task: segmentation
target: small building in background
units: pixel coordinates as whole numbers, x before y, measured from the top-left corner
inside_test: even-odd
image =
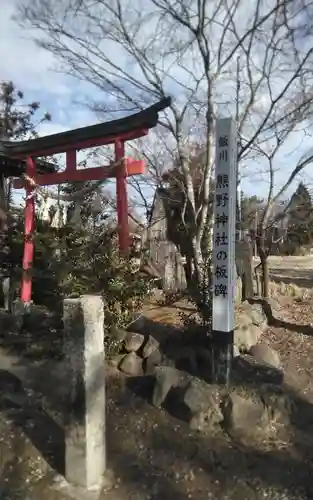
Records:
[[[184,264],[184,260],[172,239],[173,227],[170,227],[171,219],[174,225],[175,221],[173,212],[173,200],[170,199],[169,192],[164,188],[158,188],[155,193],[147,228],[143,234],[143,246],[146,250],[149,263],[158,271],[160,278],[162,282],[162,286],[165,291],[173,291],[184,290],[186,287],[186,278]]]

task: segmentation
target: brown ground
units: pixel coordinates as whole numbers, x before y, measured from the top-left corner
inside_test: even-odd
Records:
[[[151,388],[148,379],[145,387],[137,380],[109,377],[108,382],[108,461],[116,476],[116,489],[103,496],[107,500],[185,500],[190,499],[201,500],[214,499],[219,500],[298,499],[313,499],[313,410],[313,380],[312,376],[313,336],[307,325],[313,325],[312,299],[303,301],[282,297],[280,316],[282,322],[279,327],[269,328],[264,337],[280,354],[283,361],[286,380],[290,387],[290,397],[295,400],[297,410],[293,416],[287,439],[258,442],[235,442],[221,431],[213,435],[201,435],[191,431],[184,419],[183,409],[169,404],[167,409],[155,410],[149,403]],[[3,350],[0,359],[0,368],[15,370],[36,389],[44,393],[43,404],[55,421],[39,412],[26,415],[19,412],[12,417],[13,423],[8,423],[7,417],[0,419],[0,499],[49,500],[63,500],[60,494],[51,490],[51,471],[41,457],[44,456],[53,467],[62,470],[63,439],[62,429],[54,422],[58,420],[62,374],[59,362],[47,361],[40,366],[32,360],[26,367]],[[187,313],[185,303],[178,306],[162,307],[152,304],[147,314],[152,321],[162,324],[177,324],[179,320],[179,311]],[[276,264],[274,271],[276,279],[286,270],[287,277],[303,279],[312,272],[310,262],[302,260],[299,268],[296,261],[291,269],[290,261]],[[8,456],[12,458],[8,465],[3,466]],[[25,434],[30,437],[26,440],[20,436]]]

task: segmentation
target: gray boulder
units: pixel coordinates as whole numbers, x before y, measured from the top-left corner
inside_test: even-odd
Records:
[[[234,344],[240,352],[246,352],[254,345],[258,342],[261,336],[262,332],[259,327],[255,325],[250,323],[240,327],[236,327],[234,331]]]
[[[269,422],[267,409],[260,398],[256,397],[255,398],[245,397],[234,392],[231,392],[225,399],[221,406],[221,410],[224,418],[224,425],[229,433],[237,433],[246,435],[253,434],[266,426]]]
[[[142,356],[143,358],[147,358],[153,354],[159,347],[159,343],[155,338],[150,335],[147,342],[144,346],[142,350]]]
[[[238,347],[234,342],[233,349],[233,358],[238,358],[236,357],[240,356],[240,352]]]
[[[157,349],[151,353],[144,361],[145,371],[146,374],[150,374],[154,373],[155,367],[163,363],[164,357],[160,350],[158,349]]]
[[[184,372],[172,367],[168,366],[157,366],[154,371],[155,376],[155,380],[152,399],[152,402],[155,407],[159,407],[162,405],[171,389],[177,387],[185,387],[192,378],[188,373]]]
[[[240,310],[240,309],[236,311],[236,327],[241,327],[244,325],[252,324],[252,320],[245,310]]]
[[[256,302],[250,303],[246,301],[242,305],[247,316],[249,316],[253,324],[259,327],[263,330],[266,328],[267,324],[267,317],[264,311],[264,307],[263,307],[262,303],[258,303]]]
[[[189,425],[194,430],[202,431],[207,427],[211,427],[219,423],[224,419],[220,409],[220,395],[219,388],[216,386],[208,384],[194,377],[189,383],[184,394],[183,400],[185,404],[189,409],[192,415]]]
[[[260,343],[252,346],[249,351],[249,354],[255,358],[258,362],[266,364],[277,369],[281,368],[281,362],[279,354],[272,348],[268,345],[264,343]]]
[[[145,339],[143,334],[132,332],[127,332],[127,334],[124,341],[126,351],[131,352],[136,352],[141,348],[143,344]]]
[[[138,376],[143,375],[143,360],[138,356],[137,356],[135,352],[130,352],[124,357],[120,363],[119,368],[122,372],[128,375],[133,376]]]
[[[256,389],[248,389],[238,388],[226,395],[220,407],[224,418],[223,425],[229,434],[243,437],[258,436],[262,439],[265,435],[276,433],[277,426],[288,424],[290,421],[290,415],[293,407],[289,397],[282,388],[273,384],[263,384]]]

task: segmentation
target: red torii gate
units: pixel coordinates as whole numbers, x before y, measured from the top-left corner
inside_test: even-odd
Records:
[[[122,252],[126,252],[129,247],[128,206],[126,177],[144,173],[144,161],[125,157],[125,142],[147,135],[150,129],[156,126],[158,121],[158,113],[168,107],[171,102],[171,98],[165,98],[154,105],[136,114],[112,121],[26,141],[1,143],[1,154],[10,159],[26,159],[26,171],[27,177],[33,179],[37,185],[43,186],[71,182],[99,180],[111,177],[116,177],[117,216],[118,222],[119,247]],[[35,204],[34,199],[31,195],[35,187],[29,181],[26,185],[25,232],[23,264],[23,275],[21,287],[21,300],[25,303],[31,302],[32,282],[29,271],[32,267],[34,254],[34,244],[32,236],[35,226]],[[107,145],[115,144],[115,166],[89,168],[78,170],[76,156],[78,150]],[[62,172],[46,173],[42,174],[37,172],[36,164],[34,158],[51,155],[66,152],[66,169]],[[22,188],[25,184],[20,179],[16,179],[13,184],[14,188]]]

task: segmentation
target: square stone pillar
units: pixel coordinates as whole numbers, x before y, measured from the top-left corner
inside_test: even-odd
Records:
[[[68,483],[86,490],[96,491],[101,488],[106,465],[105,432],[105,380],[104,325],[104,314],[102,297],[94,295],[84,295],[77,299],[64,299],[64,346],[70,373],[68,407],[65,417],[65,478]]]

